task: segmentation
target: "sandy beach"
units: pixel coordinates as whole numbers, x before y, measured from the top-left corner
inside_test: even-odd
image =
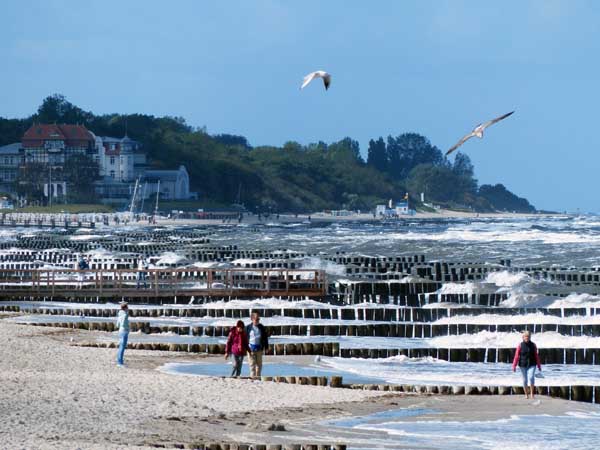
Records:
[[[295,223],[309,223],[309,218],[311,223],[334,223],[357,222],[377,222],[383,219],[374,217],[372,213],[356,213],[345,216],[336,216],[322,212],[311,214],[290,214],[272,215],[266,218],[262,216],[260,221],[257,216],[252,214],[246,214],[241,223],[247,225],[267,224],[272,225],[283,225]],[[523,219],[561,216],[561,214],[544,214],[540,213],[532,214],[503,212],[489,213],[480,213],[442,209],[437,212],[418,212],[414,215],[408,215],[386,220],[407,221],[421,220],[470,219]],[[238,220],[227,221],[211,219],[190,219],[180,218],[176,219],[163,217],[157,219],[155,226],[179,226],[184,225],[188,226],[201,225],[238,225]],[[128,226],[136,225],[147,226],[147,222],[130,222]]]
[[[381,394],[337,389],[267,383],[254,381],[168,375],[154,370],[164,362],[178,359],[174,354],[139,351],[127,351],[127,368],[115,367],[115,349],[89,349],[70,345],[70,331],[19,326],[0,321],[0,376],[2,383],[0,394],[0,449],[129,448],[144,448],[156,444],[182,443],[202,441],[206,437],[200,424],[210,424],[211,433],[229,441],[226,431],[220,424],[227,421],[227,414],[238,415],[255,411],[280,411],[312,405],[365,400]],[[252,421],[260,424],[277,422],[279,414],[256,415]]]
[[[434,407],[444,415],[436,418],[455,420],[495,419],[532,411],[530,404],[517,397],[441,397],[280,384],[266,382],[166,374],[155,369],[167,362],[188,361],[204,358],[197,355],[127,350],[127,368],[117,368],[114,362],[115,350],[79,347],[72,344],[94,337],[91,332],[19,325],[0,320],[0,376],[3,380],[0,396],[0,449],[61,449],[70,448],[95,449],[150,448],[160,444],[168,448],[208,441],[275,443],[344,441],[344,433],[332,435],[325,425],[314,425],[322,419],[365,414],[395,408]],[[562,414],[567,411],[590,410],[595,406],[546,398],[533,410],[539,414]],[[267,431],[273,423],[283,425],[286,431]]]

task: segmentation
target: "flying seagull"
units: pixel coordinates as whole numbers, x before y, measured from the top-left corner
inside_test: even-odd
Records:
[[[469,139],[473,137],[483,138],[483,133],[485,129],[494,124],[506,118],[514,113],[514,111],[508,113],[494,119],[488,121],[482,124],[477,125],[472,132],[466,135],[456,144],[446,152],[446,156],[447,156],[454,151],[463,144]]]
[[[316,78],[322,78],[324,83],[325,89],[327,90],[328,89],[331,82],[331,75],[328,73],[324,71],[316,71],[309,74],[304,77],[303,82],[300,88],[301,90],[307,86],[310,82]]]

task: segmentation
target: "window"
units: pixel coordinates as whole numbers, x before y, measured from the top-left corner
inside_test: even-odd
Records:
[[[113,165],[115,164],[115,158],[116,157],[112,156],[110,158],[110,164]]]
[[[112,170],[110,172],[110,177],[114,179],[115,177],[115,172],[116,171]]]

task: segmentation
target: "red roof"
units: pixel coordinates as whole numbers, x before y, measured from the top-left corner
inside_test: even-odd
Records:
[[[34,124],[25,133],[22,140],[22,145],[27,148],[36,147],[42,147],[45,140],[65,140],[65,147],[77,147],[86,146],[93,141],[92,135],[84,126],[80,125]]]

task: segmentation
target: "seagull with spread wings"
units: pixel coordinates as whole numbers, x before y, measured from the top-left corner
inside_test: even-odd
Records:
[[[446,156],[447,156],[454,151],[468,140],[473,137],[483,138],[483,133],[485,129],[494,124],[508,117],[514,113],[514,111],[508,113],[501,116],[478,125],[474,128],[472,132],[466,135],[456,144],[446,152]]]
[[[310,82],[317,78],[323,79],[324,85],[327,91],[331,82],[331,75],[324,71],[316,71],[309,74],[304,77],[303,82],[300,88],[301,90],[307,86]]]

